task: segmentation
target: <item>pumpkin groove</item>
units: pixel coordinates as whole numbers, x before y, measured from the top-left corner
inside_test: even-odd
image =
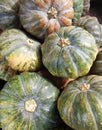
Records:
[[[57,109],[57,105],[56,102],[59,95],[59,90],[48,81],[46,80],[36,73],[26,72],[24,72],[19,75],[17,75],[13,77],[7,82],[2,90],[1,89],[0,96],[1,102],[0,106],[0,110],[1,120],[0,120],[2,128],[7,130],[11,129],[12,130],[16,129],[23,130],[21,129],[29,130],[33,129],[36,130],[40,130],[38,129],[45,130],[52,129],[56,128],[60,126],[61,122]],[[8,123],[7,121],[8,119]]]
[[[62,92],[58,100],[58,109],[61,117],[64,122],[69,126],[74,129],[79,130],[93,129],[94,130],[101,130],[102,128],[102,123],[101,125],[102,119],[102,105],[101,107],[102,101],[102,76],[94,75],[88,75],[80,78],[69,83],[65,89]]]
[[[43,44],[41,46],[42,57],[42,61],[44,65],[52,75],[59,77],[66,77],[75,79],[76,78],[80,76],[86,75],[89,72],[92,65],[98,53],[98,48],[95,41],[94,37],[89,33],[83,29],[79,27],[71,26],[67,27],[63,27],[58,31],[55,33],[50,34],[45,40]]]

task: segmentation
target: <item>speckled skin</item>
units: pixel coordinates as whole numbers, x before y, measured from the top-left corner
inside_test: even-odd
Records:
[[[19,23],[18,10],[19,5],[18,7],[19,0],[0,0],[0,29],[3,30],[15,27],[18,27]]]
[[[19,75],[15,76],[8,81],[3,88],[0,93],[0,116],[1,128],[3,128],[3,130],[52,130],[56,127],[58,127],[61,123],[57,108],[57,104],[56,102],[58,98],[59,94],[59,89],[52,84],[48,81],[36,73],[26,72],[24,72]],[[25,102],[33,99],[36,102],[37,106],[34,112],[27,111],[25,108]]]
[[[98,48],[96,44],[95,39],[90,33],[79,27],[72,26],[68,27],[65,27],[61,28],[58,32],[50,34],[45,40],[41,47],[42,55],[42,60],[44,65],[52,75],[59,77],[62,77],[77,78],[81,76],[86,75],[89,71],[92,65],[94,60],[95,60],[98,53]],[[65,45],[61,46],[59,42],[60,42],[60,39],[67,39],[68,41],[68,42],[66,41]]]
[[[58,100],[58,108],[60,115],[65,123],[71,127],[72,128],[76,130],[102,130],[102,76],[94,75],[89,75],[80,78],[68,84],[68,85],[63,91],[60,96]],[[84,84],[83,88],[80,87]],[[85,86],[86,83],[86,88]]]
[[[29,38],[25,33],[20,30],[16,29],[11,29],[4,31],[0,36],[0,59],[5,59],[5,62],[6,60],[8,66],[12,68],[13,70],[24,71],[34,71],[38,69],[41,65],[41,61],[40,44],[41,46],[40,42],[37,41]]]
[[[19,12],[20,16],[20,20],[22,25],[25,29],[26,30],[31,34],[36,37],[40,39],[44,39],[47,35],[58,30],[61,26],[68,26],[72,24],[72,18],[74,17],[73,0],[33,0],[21,0],[20,3],[20,10]],[[53,13],[49,14],[51,8],[53,8]],[[80,6],[79,4],[78,7]]]

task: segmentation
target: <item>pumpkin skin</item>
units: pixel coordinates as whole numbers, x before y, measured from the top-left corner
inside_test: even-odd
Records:
[[[40,39],[44,39],[47,35],[58,30],[61,26],[68,26],[72,24],[72,18],[74,17],[73,0],[51,0],[53,1],[43,0],[39,1],[37,0],[31,1],[33,0],[21,0],[20,3],[20,12],[19,10],[20,21],[25,30],[27,31],[34,36]]]
[[[102,47],[102,24],[100,24],[101,30],[100,42],[100,47]]]
[[[3,30],[15,27],[18,27],[19,23],[19,18],[17,13],[18,13],[19,4],[18,3],[19,0],[0,0],[0,29]]]
[[[83,12],[84,6],[84,0],[73,0],[73,4],[74,12],[74,16],[72,22],[73,20],[73,24],[74,26],[77,22],[78,23],[79,18],[81,17]]]
[[[90,0],[84,0],[84,5],[83,14],[81,15],[85,16],[89,14],[90,8]]]
[[[102,31],[101,26],[97,18],[95,17],[94,17],[87,15],[88,16],[81,17],[78,23],[78,27],[79,26],[83,28],[93,35],[95,37],[97,45],[98,45],[99,48],[100,46],[102,43],[101,44],[102,40],[101,35],[102,35]]]
[[[17,74],[17,71],[14,70],[9,67],[8,66],[5,62],[6,61],[2,61],[1,59],[0,64],[0,79],[7,81],[13,76]]]
[[[43,44],[41,46],[42,57],[42,61],[44,65],[48,70],[51,74],[57,77],[68,77],[74,79],[80,76],[86,75],[89,71],[93,63],[93,62],[96,58],[98,51],[98,50],[94,37],[89,33],[85,30],[79,27],[71,26],[67,27],[63,27],[58,31],[55,33],[50,34],[45,40]]]
[[[2,128],[6,130],[50,130],[48,129],[54,130],[52,129],[59,126],[61,122],[60,117],[58,113],[57,106],[57,101],[59,94],[59,89],[57,88],[48,81],[36,73],[26,72],[24,72],[19,75],[17,75],[10,79],[4,86],[0,93],[1,104],[0,105],[0,120]]]
[[[88,75],[86,76],[85,76],[73,81],[70,83],[68,85],[63,91],[59,97],[58,100],[58,110],[63,121],[72,128],[76,130],[102,130],[102,76],[94,75]]]
[[[93,64],[91,68],[90,73],[93,74],[101,75],[102,77],[102,48],[101,48],[96,58],[96,59]]]
[[[41,61],[40,42],[39,42],[28,37],[25,33],[20,30],[16,29],[8,29],[10,30],[5,30],[0,36],[0,59],[5,59],[6,63],[7,61],[8,66],[12,68],[13,70],[22,71],[35,71],[39,69],[41,65],[42,62]]]

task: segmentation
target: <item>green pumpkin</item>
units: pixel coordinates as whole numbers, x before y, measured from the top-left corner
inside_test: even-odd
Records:
[[[99,48],[101,43],[102,45],[102,37],[101,39],[102,35],[102,29],[100,24],[97,18],[98,17],[93,17],[88,15],[88,16],[81,17],[78,23],[78,27],[79,26],[83,28],[93,35],[95,38],[98,46]]]
[[[95,61],[94,62],[91,68],[90,73],[93,74],[101,75],[102,77],[102,47],[101,50],[98,54]]]
[[[15,27],[18,27],[19,23],[19,22],[18,13],[17,15],[18,11],[18,7],[19,8],[18,4],[19,0],[0,0],[0,29],[4,30],[7,29]]]
[[[0,93],[0,101],[1,99],[0,106],[0,119],[1,125],[3,130],[28,130],[53,130],[54,128],[59,126],[61,122],[60,117],[58,113],[57,106],[57,101],[59,94],[59,89],[55,87],[55,86],[45,79],[36,73],[26,72],[24,72],[19,75],[17,75],[11,78],[4,86]]]
[[[83,14],[81,15],[85,16],[89,14],[90,10],[90,1],[92,0],[84,0],[84,5]]]
[[[61,26],[68,26],[72,24],[72,18],[74,17],[73,0],[39,0],[21,0],[20,3],[20,12],[19,10],[20,21],[25,30],[27,31],[34,36],[40,39],[44,39],[47,35],[58,30]]]
[[[0,60],[0,79],[7,81],[12,77],[17,74],[17,71],[14,70],[9,67],[8,66],[5,62],[5,61]]]
[[[68,77],[73,79],[78,77],[81,76],[86,75],[89,71],[92,65],[94,60],[95,60],[98,53],[98,48],[95,41],[94,37],[89,33],[85,30],[79,27],[71,26],[67,27],[63,27],[58,31],[55,33],[50,34],[45,40],[43,44],[41,45],[42,59],[44,65],[52,75],[59,77]]]
[[[81,16],[82,16],[83,11],[84,7],[84,0],[73,0],[73,5],[74,11],[73,24],[76,24]]]
[[[69,83],[67,87],[65,88],[61,94],[58,99],[58,110],[61,117],[64,122],[72,128],[76,130],[102,130],[102,76],[94,75],[87,75]]]
[[[102,47],[102,24],[100,24],[101,30],[100,42],[100,47]]]
[[[0,36],[0,59],[5,59],[6,62],[8,66],[12,68],[13,70],[22,71],[36,71],[41,65],[41,59],[40,46],[41,44],[37,41],[30,38],[23,32],[21,30],[15,29],[8,29],[10,30],[5,30]]]

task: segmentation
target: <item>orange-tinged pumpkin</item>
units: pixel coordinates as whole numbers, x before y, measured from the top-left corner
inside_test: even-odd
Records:
[[[20,3],[20,12],[19,10],[21,24],[23,25],[24,29],[28,31],[31,34],[37,37],[37,38],[44,39],[48,34],[58,30],[61,26],[67,26],[72,24],[72,18],[74,17],[73,0],[40,0],[21,0]]]
[[[38,70],[41,65],[41,61],[40,46],[41,45],[40,42],[36,41],[37,40],[32,39],[26,35],[23,31],[16,29],[11,29],[7,30],[3,31],[3,32],[0,36],[0,60],[5,59],[5,62],[7,62],[8,66],[12,68],[13,70],[22,71],[33,71]]]

